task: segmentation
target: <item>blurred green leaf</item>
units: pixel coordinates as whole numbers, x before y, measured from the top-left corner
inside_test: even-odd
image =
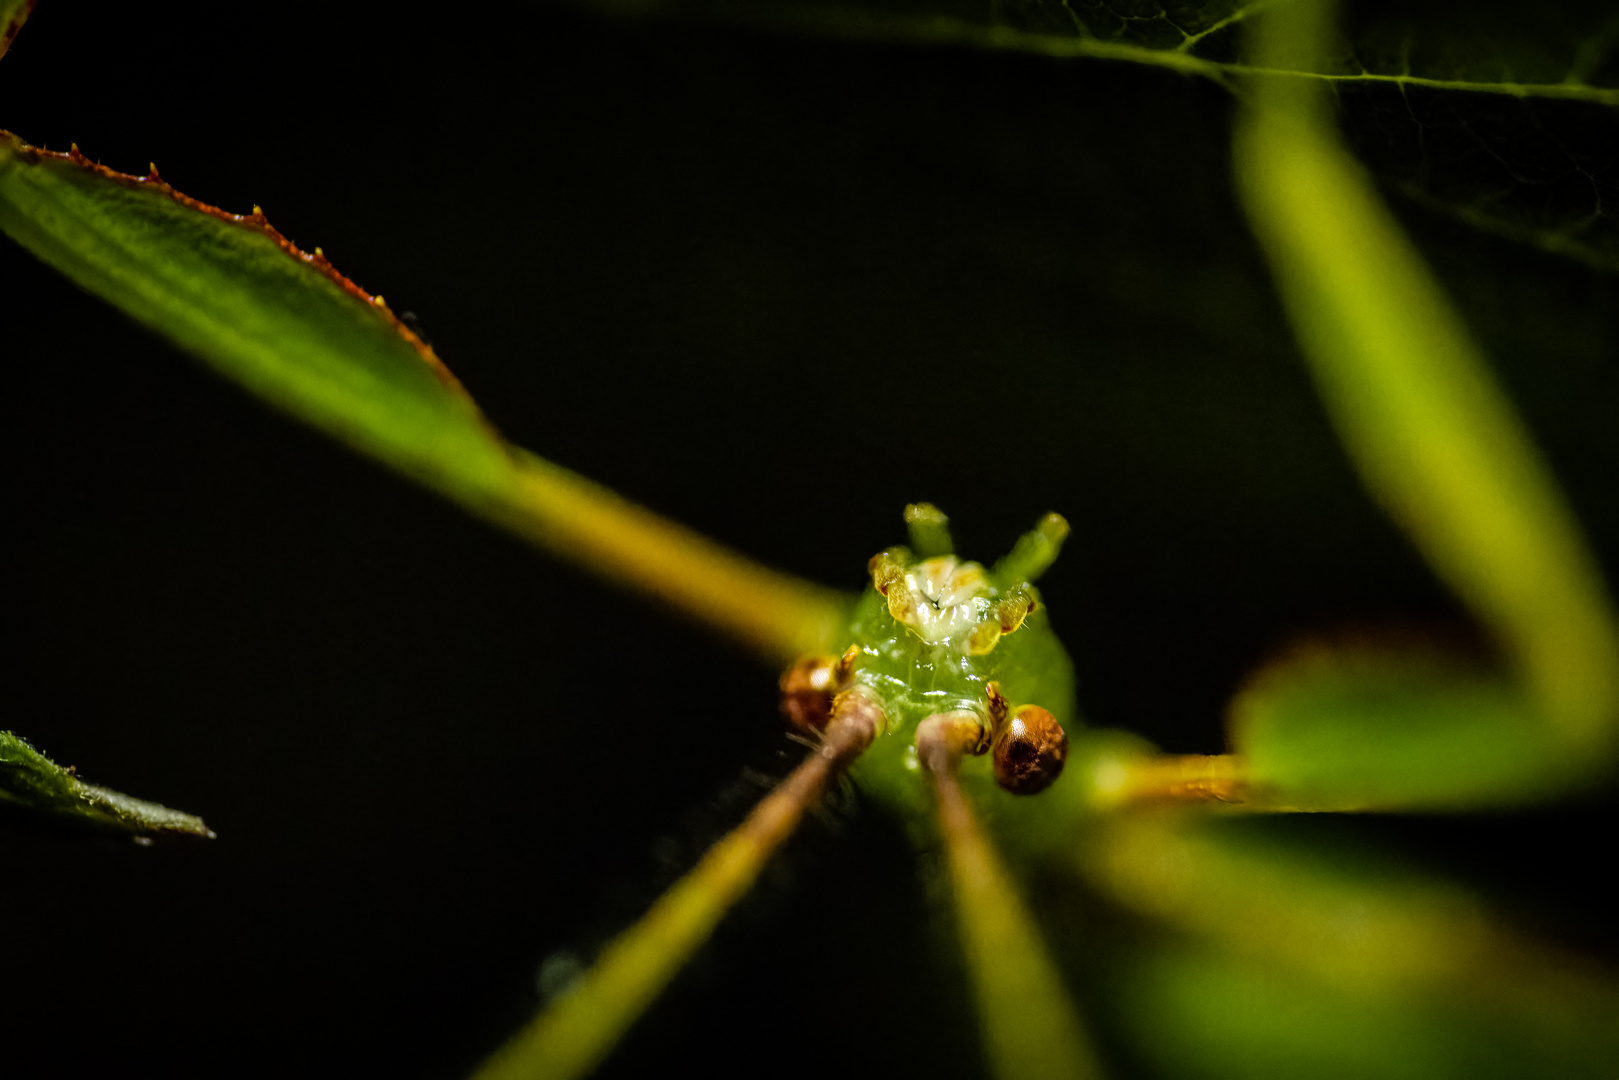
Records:
[[[1257,674],[1231,703],[1231,748],[1247,760],[1250,780],[1268,803],[1314,810],[1459,809],[1496,802],[1530,802],[1589,779],[1606,765],[1603,758],[1549,736],[1550,727],[1521,688],[1506,677],[1456,662],[1420,646],[1400,648],[1392,643],[1383,647],[1304,646]]]
[[[1246,1080],[1296,1080],[1300,1078],[1411,1080],[1555,1077],[1565,1080],[1606,1080],[1619,1049],[1612,999],[1572,1009],[1551,1008],[1526,1014],[1419,993],[1390,992],[1362,993],[1326,986],[1214,949],[1161,945],[1131,954],[1130,970],[1120,978],[1112,1001],[1135,1053],[1154,1074],[1182,1079],[1242,1077]]]
[[[0,730],[0,805],[16,806],[76,823],[121,831],[143,838],[156,834],[182,834],[212,839],[215,835],[201,818],[87,783],[78,778],[74,771],[57,765],[13,733]]]
[[[0,0],[0,57],[3,57],[26,21],[37,0]]]
[[[1494,783],[1508,800],[1524,793],[1508,775],[1546,777],[1548,754],[1532,752],[1537,738],[1557,745],[1565,766],[1587,759],[1593,775],[1611,763],[1619,746],[1619,628],[1598,565],[1554,478],[1474,338],[1424,259],[1341,144],[1321,88],[1267,76],[1258,82],[1237,127],[1233,157],[1238,190],[1320,392],[1364,483],[1403,528],[1432,567],[1495,635],[1522,683],[1526,707],[1515,708],[1497,693],[1453,686],[1441,692],[1391,673],[1390,685],[1405,684],[1408,695],[1383,695],[1363,667],[1353,691],[1335,687],[1318,700],[1323,744],[1307,748],[1317,770],[1331,770],[1335,751],[1353,763],[1350,715],[1381,718],[1392,777],[1401,773],[1396,746],[1412,750],[1411,774],[1393,781],[1382,796],[1412,797],[1426,774],[1443,799],[1483,798]],[[1302,3],[1287,5],[1259,29],[1260,55],[1279,68],[1324,54],[1332,41],[1331,5]],[[1307,722],[1298,710],[1264,711],[1256,732],[1239,725],[1239,745],[1260,755],[1256,767],[1280,769],[1282,782],[1298,780]],[[1478,712],[1477,757],[1450,767],[1433,757],[1445,733],[1465,730],[1468,713]]]
[[[1114,900],[1185,935],[1181,941],[1161,940],[1130,956],[1122,1018],[1142,1051],[1166,1074],[1178,1076],[1603,1076],[1619,1050],[1619,983],[1601,968],[1525,937],[1503,923],[1468,889],[1372,851],[1346,830],[1291,828],[1286,820],[1246,817],[1210,820],[1175,814],[1118,819],[1093,831],[1077,854],[1086,877]]]
[[[1324,826],[1301,829],[1288,819],[1245,814],[1211,817],[1178,811],[1117,816],[1087,832],[1085,844],[1074,849],[1082,871],[1107,894],[1132,909],[1228,948],[1334,985],[1371,992],[1390,987],[1426,988],[1511,1002],[1599,1000],[1619,1004],[1619,984],[1595,967],[1524,937],[1492,915],[1481,898],[1464,887],[1356,842],[1352,831]]]

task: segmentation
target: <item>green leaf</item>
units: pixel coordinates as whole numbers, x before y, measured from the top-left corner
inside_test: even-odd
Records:
[[[13,733],[0,730],[0,805],[18,806],[79,824],[118,830],[143,838],[158,834],[181,834],[212,839],[216,834],[198,817],[84,782],[71,770],[57,765]]]
[[[0,0],[0,58],[3,58],[38,0]]]
[[[321,254],[300,252],[266,222],[262,214],[232,215],[178,195],[156,175],[129,177],[89,163],[82,155],[38,151],[7,132],[0,135],[0,228],[69,277],[165,334],[262,396],[433,485],[465,492],[471,497],[499,491],[509,480],[509,462],[500,443],[465,393],[426,347],[388,311],[381,298],[369,296],[333,270]]]
[[[1247,760],[1249,778],[1268,803],[1314,810],[1458,809],[1498,802],[1528,802],[1589,781],[1607,765],[1604,759],[1548,736],[1551,728],[1522,690],[1506,677],[1474,669],[1420,648],[1348,648],[1319,646],[1303,648],[1258,674],[1231,704],[1232,749]]]
[[[1236,815],[1214,818],[1180,812],[1115,817],[1087,833],[1084,845],[1074,849],[1082,872],[1114,899],[1132,909],[1226,948],[1332,985],[1370,992],[1393,987],[1449,992],[1461,989],[1488,990],[1498,999],[1619,1002],[1619,983],[1600,967],[1579,965],[1561,950],[1523,935],[1496,915],[1470,889],[1370,848],[1342,819]]]
[[[1409,535],[1432,567],[1493,632],[1521,679],[1534,721],[1523,724],[1525,740],[1537,733],[1600,770],[1619,752],[1619,623],[1605,594],[1600,568],[1545,461],[1476,342],[1425,261],[1340,144],[1320,92],[1270,78],[1260,83],[1237,129],[1234,157],[1239,193],[1271,267],[1288,314],[1330,413],[1365,484]],[[1279,64],[1322,52],[1330,38],[1329,7],[1300,3],[1266,25],[1265,50]],[[1422,711],[1443,729],[1452,710],[1434,708],[1435,695],[1421,694]],[[1503,710],[1478,702],[1481,715],[1499,717]],[[1501,723],[1484,722],[1507,740]]]
[[[1611,273],[1619,270],[1619,215],[1612,209],[1619,186],[1619,20],[1603,3],[1524,4],[1496,3],[1462,5],[1427,3],[1347,13],[1347,54],[1336,65],[1348,77],[1334,80],[1339,118],[1352,149],[1391,192],[1468,225],[1577,260]],[[1353,78],[1360,71],[1376,77]]]
[[[279,55],[236,33],[230,52],[85,26],[107,49],[68,81],[78,36],[40,72],[44,95],[4,94],[17,125],[142,166],[148,154],[192,172],[198,189],[266,200],[303,232],[375,260],[366,272],[455,346],[490,412],[529,442],[783,562],[854,584],[906,499],[938,498],[976,551],[993,552],[1047,505],[1073,513],[1078,559],[1053,570],[1048,597],[1081,666],[1081,702],[1101,722],[1136,726],[1170,749],[1214,748],[1219,701],[1264,643],[1298,626],[1388,613],[1456,616],[1354,485],[1303,378],[1226,184],[1226,101],[1212,86],[1147,69],[689,33],[654,36],[565,19],[419,34],[358,8],[355,38],[288,14],[260,13]],[[284,1072],[313,1057],[396,1071],[464,1068],[527,1009],[540,957],[586,955],[654,885],[644,851],[731,777],[750,747],[772,749],[768,679],[505,546],[262,417],[5,246],[18,291],[39,317],[20,321],[34,512],[20,516],[64,601],[41,589],[42,663],[34,700],[72,692],[56,723],[186,725],[211,735],[181,742],[195,767],[228,771],[232,846],[257,887],[143,943],[84,919],[86,932],[15,942],[52,993],[17,1020],[24,1046],[58,1043],[83,1017],[56,1004],[88,973],[215,987],[184,1029],[160,1030],[108,1009],[85,1056],[114,1073],[150,1060],[207,1061],[251,1043]],[[683,1061],[889,1066],[894,1075],[969,1072],[976,1053],[964,982],[942,960],[905,842],[864,812],[837,837],[837,857],[792,860],[798,877],[733,927],[613,1064],[630,1075]],[[1452,229],[1430,247],[1497,287],[1467,311],[1520,324],[1514,398],[1564,441],[1559,471],[1601,475],[1612,456],[1596,383],[1604,324],[1583,270]],[[1248,1036],[1218,1058],[1228,1075],[1279,1058],[1344,1000],[1340,1056],[1401,1064],[1407,997],[1378,1013],[1352,995],[1319,997],[1269,965],[1283,991],[1244,1004]],[[1197,1073],[1202,1035],[1238,1009],[1229,981],[1187,982],[1184,995],[1098,1029],[1111,1053],[1137,1022],[1191,1049],[1164,1073]],[[267,91],[251,127],[135,101],[148,129],[121,110],[127,51],[171,88],[206,85],[240,121],[243,99]],[[1111,944],[1084,892],[1069,888],[1034,905],[1051,942]],[[61,860],[18,847],[33,912],[80,911],[71,880],[34,870]],[[131,627],[160,641],[106,679],[62,679],[123,657]],[[1495,859],[1513,847],[1512,822],[1484,818],[1468,834]],[[128,879],[163,902],[195,894],[189,873]],[[288,38],[332,81],[282,79]],[[317,797],[319,814],[288,815],[286,793]],[[1582,823],[1562,817],[1546,841],[1578,842]],[[456,139],[420,137],[439,115],[455,117]],[[931,388],[957,388],[939,429]],[[156,388],[127,425],[129,386]],[[97,693],[128,701],[127,712],[82,707]],[[1553,904],[1577,903],[1576,885],[1552,882]],[[333,100],[374,101],[362,124]],[[247,916],[283,935],[235,935]],[[213,494],[242,471],[254,487]],[[1094,969],[1066,969],[1082,994]]]
[[[954,46],[1151,65],[1213,79],[1234,89],[1258,71],[1282,72],[1332,85],[1351,145],[1380,179],[1409,200],[1473,227],[1619,273],[1619,157],[1612,150],[1619,131],[1619,20],[1604,3],[1401,4],[1353,14],[1343,47],[1330,57],[1278,67],[1253,55],[1246,31],[1266,21],[1268,4],[1227,1],[1116,4],[1097,0],[651,0],[597,0],[593,6],[616,13],[702,19],[853,38]]]
[[[1171,1076],[1603,1076],[1619,1050],[1619,985],[1610,973],[1516,932],[1466,888],[1370,850],[1342,821],[1243,817],[1195,821],[1182,814],[1123,819],[1093,831],[1077,854],[1084,874],[1115,901],[1186,936],[1181,942],[1160,941],[1127,954],[1131,968],[1121,980],[1129,1001],[1121,1018],[1144,1052]]]
[[[177,193],[153,171],[142,179],[94,165],[77,151],[51,154],[0,130],[0,229],[85,288],[167,336],[261,397],[539,545],[649,594],[733,635],[774,661],[822,648],[841,615],[844,598],[761,566],[618,498],[610,492],[505,443],[429,347],[393,315],[381,296],[371,296],[334,270],[319,250],[304,253],[271,227],[257,207],[248,215],[230,214]]]
[[[1357,1080],[1373,1076],[1390,1080],[1430,1080],[1435,1077],[1511,1080],[1527,1076],[1553,1076],[1568,1080],[1603,1080],[1611,1075],[1619,1038],[1612,1020],[1613,999],[1559,1011],[1554,1004],[1522,1014],[1490,1007],[1491,1003],[1402,992],[1367,994],[1321,985],[1215,950],[1162,945],[1136,953],[1111,996],[1130,1043],[1154,1074],[1183,1080],[1227,1077],[1248,1080],[1291,1080],[1305,1076],[1327,1080]]]

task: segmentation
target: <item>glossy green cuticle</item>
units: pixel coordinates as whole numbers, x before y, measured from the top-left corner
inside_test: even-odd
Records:
[[[852,768],[857,780],[879,799],[898,808],[916,805],[923,786],[912,745],[919,722],[931,715],[965,709],[988,719],[988,685],[995,681],[1011,705],[1036,704],[1052,712],[1070,733],[1079,726],[1071,661],[1026,570],[1044,571],[1068,529],[1060,517],[1049,515],[991,570],[941,554],[919,560],[906,548],[890,548],[872,560],[879,581],[902,568],[914,579],[948,579],[959,587],[939,586],[936,600],[916,592],[909,601],[921,610],[907,623],[893,615],[893,592],[906,586],[896,580],[886,596],[873,584],[860,597],[847,631],[848,642],[859,647],[849,683],[867,688],[882,702],[888,718],[886,730]],[[964,760],[961,777],[975,801],[1018,802],[995,784],[987,755]],[[969,644],[976,627],[999,627],[1001,604],[1009,601],[1019,610],[1030,599],[1034,604],[1013,631],[1001,633],[988,650],[974,655]],[[942,513],[926,525],[947,538]],[[907,508],[907,522],[918,532],[911,508]]]

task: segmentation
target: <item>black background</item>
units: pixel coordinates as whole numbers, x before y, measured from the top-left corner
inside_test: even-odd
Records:
[[[1300,633],[1394,623],[1467,633],[1466,619],[1358,487],[1310,390],[1228,186],[1229,95],[1210,84],[1128,67],[610,23],[526,6],[384,21],[377,6],[79,5],[46,1],[0,66],[0,123],[29,141],[141,173],[152,160],[179,190],[240,213],[260,203],[275,225],[419,322],[495,421],[517,442],[779,567],[854,589],[870,553],[900,538],[900,506],[930,498],[952,514],[961,550],[990,559],[1048,508],[1069,516],[1075,536],[1042,589],[1076,663],[1088,721],[1137,730],[1176,752],[1221,749],[1220,710],[1247,670]],[[794,757],[774,718],[774,674],[705,633],[541,557],[269,411],[2,242],[0,351],[8,380],[11,712],[4,723],[92,780],[205,815],[219,840],[146,849],[0,818],[3,1070],[23,1075],[459,1075],[532,1010],[545,957],[590,952],[642,910]],[[856,1061],[902,1074],[977,1075],[976,1039],[945,923],[901,829],[851,796],[803,834],[602,1074],[815,1075]],[[1411,224],[1482,337],[1593,535],[1611,579],[1619,572],[1613,280],[1410,211]],[[1592,950],[1614,949],[1599,917],[1616,901],[1585,841],[1612,818],[1611,801],[1511,818],[1363,823],[1395,848],[1486,885],[1530,925]]]

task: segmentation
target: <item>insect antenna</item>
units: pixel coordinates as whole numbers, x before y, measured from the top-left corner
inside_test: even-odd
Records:
[[[474,1080],[514,1080],[542,1076],[550,1080],[565,1080],[587,1074],[606,1057],[618,1040],[711,934],[728,909],[748,891],[775,850],[790,836],[805,813],[818,802],[831,779],[868,747],[885,722],[881,708],[865,694],[853,690],[839,695],[818,748],[753,809],[745,821],[716,843],[693,869],[668,889],[638,921],[607,945],[594,965],[474,1073]]]
[[[1009,875],[979,825],[958,781],[960,757],[984,746],[982,721],[975,713],[960,711],[930,716],[919,725],[915,741],[918,757],[932,776],[959,931],[991,1071],[1000,1080],[1099,1080],[1103,1075],[1078,1014]]]
[[[910,539],[911,546],[918,558],[925,559],[954,553],[954,543],[948,527],[948,517],[931,503],[914,503],[904,507],[904,516]]]
[[[1055,513],[1047,513],[1036,525],[1034,529],[1020,537],[1010,553],[997,562],[991,572],[996,580],[1009,584],[1036,581],[1053,563],[1070,531],[1066,519]]]

